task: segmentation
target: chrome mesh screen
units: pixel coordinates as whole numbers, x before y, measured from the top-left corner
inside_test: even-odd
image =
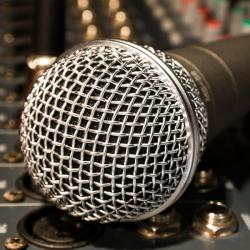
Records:
[[[207,110],[206,109],[205,104],[202,100],[198,89],[194,81],[185,68],[178,62],[170,56],[163,52],[159,50],[155,50],[151,47],[145,47],[157,56],[168,66],[178,79],[181,83],[183,88],[185,89],[186,93],[189,97],[194,109],[195,115],[196,116],[199,128],[200,138],[200,150],[202,153],[205,149],[206,144],[207,140],[208,124]]]
[[[24,153],[28,170],[45,195],[60,208],[86,220],[97,220],[101,222],[122,221],[132,220],[159,207],[173,194],[180,182],[186,169],[189,139],[186,126],[185,113],[179,100],[172,89],[172,84],[169,79],[163,78],[153,64],[137,55],[120,48],[112,48],[108,46],[77,49],[72,53],[61,59],[39,78],[27,100],[22,117],[21,134],[22,149]]]

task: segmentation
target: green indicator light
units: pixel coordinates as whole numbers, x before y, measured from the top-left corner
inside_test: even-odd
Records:
[[[244,20],[243,23],[244,27],[250,27],[250,18],[248,18]]]

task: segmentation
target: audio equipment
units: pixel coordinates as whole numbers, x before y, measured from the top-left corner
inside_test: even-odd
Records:
[[[185,249],[193,248],[202,249],[210,248],[215,249],[233,249],[237,248],[244,249],[249,245],[249,211],[241,195],[230,181],[222,178],[215,174],[207,182],[205,171],[198,172],[193,182],[175,207],[176,214],[171,213],[159,218],[157,223],[152,220],[147,220],[136,223],[119,223],[99,224],[92,222],[85,222],[77,218],[71,217],[61,211],[56,209],[44,201],[43,197],[36,192],[36,188],[32,186],[30,177],[24,173],[24,165],[23,161],[15,162],[8,162],[7,158],[3,159],[4,154],[12,151],[12,161],[16,150],[15,143],[17,135],[6,134],[0,142],[6,146],[5,152],[1,152],[0,204],[0,243],[4,246],[21,246],[31,250],[46,249],[109,249],[143,249],[147,248],[158,249],[177,249],[181,247]],[[204,221],[200,219],[197,213],[202,208],[203,214],[211,217],[217,214],[225,221],[225,214],[224,207],[220,203],[226,204],[235,215],[238,222],[237,230],[231,220],[222,223],[210,240],[200,236],[192,228],[193,223],[203,225],[202,233],[209,232]],[[204,206],[212,200],[219,203],[219,207],[208,206],[204,212]],[[223,239],[219,238],[224,234],[220,227],[229,234]]]
[[[56,60],[56,56],[62,53],[64,49],[65,17],[65,0],[38,0],[34,2],[34,6],[33,45],[33,49],[32,54],[27,57],[28,78],[28,82],[25,87],[24,96],[26,97],[32,88],[34,83],[38,77],[40,75]],[[43,15],[46,11],[47,15]]]
[[[27,100],[22,117],[21,132],[21,142],[27,168],[33,179],[40,187],[42,193],[58,207],[86,220],[103,222],[140,220],[151,217],[173,205],[190,183],[207,139],[207,134],[212,137],[233,119],[243,114],[248,110],[250,89],[248,85],[250,56],[248,49],[250,36],[210,44],[205,47],[198,46],[165,53],[124,41],[112,40],[100,40],[77,46],[59,58],[56,63],[39,78]],[[236,47],[241,48],[237,56],[232,55],[232,50]]]
[[[200,43],[224,39],[249,33],[249,20],[250,6],[248,0],[231,1],[227,0],[135,0],[0,0],[0,248],[9,250],[68,249],[218,249],[247,249],[249,245],[250,215],[249,192],[250,188],[249,167],[250,138],[249,133],[249,113],[240,119],[248,105],[244,101],[247,95],[247,79],[239,72],[248,66],[243,58],[249,52],[243,50],[244,45],[231,46],[227,39],[227,49],[217,48],[218,44],[211,47],[215,54],[224,51],[222,57],[231,68],[239,83],[238,110],[232,103],[236,101],[228,72],[215,58],[194,47],[208,46]],[[72,203],[72,210],[79,207],[77,194],[80,185],[93,197],[92,201],[96,206],[100,200],[95,192],[101,183],[95,174],[101,165],[95,165],[84,172],[92,181],[91,191],[80,176],[76,163],[84,166],[93,159],[95,164],[100,160],[99,153],[103,145],[107,148],[106,159],[123,168],[116,168],[104,176],[102,184],[107,184],[111,180],[120,186],[112,191],[112,185],[103,187],[105,201],[116,200],[121,196],[119,192],[113,198],[112,192],[124,188],[127,200],[132,199],[139,201],[138,191],[143,190],[153,197],[154,193],[147,192],[154,186],[160,185],[158,172],[164,165],[157,164],[154,171],[152,161],[161,159],[153,145],[158,145],[159,135],[165,136],[164,131],[159,130],[160,122],[171,118],[167,115],[174,111],[173,120],[186,114],[179,124],[193,124],[189,128],[182,126],[187,132],[200,127],[189,119],[191,114],[197,114],[198,107],[202,107],[207,116],[208,123],[204,132],[208,132],[206,146],[190,184],[178,201],[160,213],[144,220],[124,222],[103,223],[86,221],[77,216],[71,216],[69,205],[66,212],[56,208],[51,202],[47,202],[38,185],[27,172],[27,168],[20,146],[20,118],[28,88],[33,86],[34,81],[56,58],[65,48],[69,48],[83,42],[110,38],[134,41],[139,44],[147,44],[155,49],[119,41],[106,42],[112,52],[107,54],[109,59],[114,57],[113,51],[124,46],[124,53],[130,57],[144,58],[143,63],[135,67],[127,61],[108,60],[106,64],[100,65],[90,64],[85,75],[93,76],[104,71],[112,73],[114,85],[121,78],[126,81],[134,79],[133,84],[124,86],[130,92],[126,102],[119,101],[119,94],[127,95],[111,88],[100,88],[100,93],[105,94],[103,102],[113,98],[108,109],[102,108],[101,113],[91,105],[97,102],[99,89],[90,90],[86,99],[88,103],[82,122],[86,129],[85,121],[90,123],[87,139],[84,162],[76,161],[68,173],[69,165],[65,164],[69,152],[67,148],[61,153],[64,157],[61,172],[56,164],[53,171],[43,163],[36,168],[39,176],[46,172],[48,179],[60,190],[64,189],[63,196]],[[64,146],[74,138],[80,139],[72,134],[71,125],[77,129],[76,119],[80,116],[73,117],[79,110],[68,111],[70,105],[79,104],[79,92],[77,88],[67,90],[66,98],[58,96],[59,111],[64,110],[63,116],[71,116],[72,120],[62,119],[65,130],[57,129],[55,144],[61,136],[67,135]],[[165,93],[172,109],[161,113],[167,107],[162,104],[157,91],[150,100],[147,95],[143,96],[151,106],[142,102],[130,107],[125,104],[139,101],[140,95],[132,94],[140,84],[132,85],[146,73],[140,71],[141,67],[150,68],[151,95],[157,88]],[[122,137],[116,155],[112,146],[116,138],[115,131],[119,131],[120,122],[126,122],[126,132],[136,136],[127,139]],[[151,150],[155,152],[148,157],[147,178],[143,185],[129,187],[130,180],[138,184],[142,179],[134,177],[141,174],[142,159]],[[104,129],[113,128],[107,145],[94,120],[89,121],[95,116],[103,118]],[[180,92],[182,85],[177,89],[175,84],[185,80],[187,71],[192,81],[190,93],[194,91],[194,96],[183,98],[187,91]],[[148,120],[154,127],[150,128],[134,120],[135,110],[142,106]],[[129,162],[138,161],[138,168],[136,174],[125,167],[120,158],[114,157],[127,155]],[[115,74],[117,65],[124,61],[129,79],[122,74]],[[112,113],[116,105],[120,105],[124,113],[116,117],[118,123],[113,123]],[[134,138],[141,133],[140,128],[146,128],[155,132],[154,136]],[[48,93],[57,93],[58,88],[43,95],[39,100],[47,100],[45,106],[54,105],[52,98],[47,99]],[[164,86],[163,81],[153,82],[163,77],[162,70],[168,68],[169,79]],[[139,138],[148,151],[144,154],[137,156]],[[185,142],[177,139],[179,130],[173,130],[170,123],[172,139],[181,145]],[[61,74],[51,79],[75,79],[75,75]],[[137,148],[127,148],[128,152],[121,150],[125,141],[128,146],[129,139]],[[44,130],[49,131],[53,121],[39,120],[38,125],[49,124]],[[48,155],[53,132],[48,132],[46,144]],[[111,202],[104,204],[108,212],[120,208],[112,206]],[[93,44],[89,43],[85,60],[89,59]],[[207,94],[203,86],[207,86],[204,80],[205,76],[211,87]],[[178,156],[170,158],[175,165],[180,160]],[[65,72],[69,73],[76,61],[69,67],[65,65]],[[177,76],[178,81],[172,81],[181,68],[185,70]],[[184,110],[180,108],[185,106],[191,100],[196,100]],[[73,159],[80,159],[77,151],[70,151],[74,152]],[[74,150],[79,146],[82,141],[75,141]],[[178,62],[178,72],[175,63],[169,66],[169,61]],[[75,101],[68,103],[60,102],[71,98]],[[99,67],[92,75],[87,71]],[[187,45],[192,45],[187,49],[176,49]],[[202,104],[195,108],[194,104],[199,100]],[[42,115],[52,114],[48,108]],[[128,174],[122,183],[124,170]],[[167,151],[175,156],[174,148]],[[63,97],[71,81],[62,92]],[[192,134],[188,134],[188,142],[192,139]],[[27,81],[27,65],[30,69]],[[90,78],[89,84],[97,80]],[[95,140],[91,131],[99,138]],[[65,178],[69,174],[71,183]],[[107,71],[104,66],[112,65]],[[101,75],[96,82],[101,83]],[[41,137],[36,145],[41,145]],[[148,139],[153,139],[149,147]],[[183,179],[181,170],[178,176]],[[65,60],[71,54],[65,54]],[[57,203],[60,197],[54,197]],[[78,216],[83,210],[77,210]],[[223,72],[218,75],[212,72]],[[92,117],[91,110],[96,112]],[[109,167],[101,170],[109,171]],[[198,61],[201,56],[205,59]],[[76,98],[72,95],[75,90]],[[78,50],[83,51],[81,45]],[[103,75],[104,79],[110,75]],[[170,144],[163,145],[169,148]],[[200,73],[205,72],[204,77]]]

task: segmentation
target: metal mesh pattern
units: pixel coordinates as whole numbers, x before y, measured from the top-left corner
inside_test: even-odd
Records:
[[[200,151],[203,152],[205,148],[207,139],[208,127],[208,122],[207,113],[206,109],[205,104],[202,100],[198,89],[194,81],[190,75],[184,67],[178,62],[170,56],[163,52],[159,50],[155,50],[151,47],[146,46],[145,48],[152,52],[153,53],[157,56],[168,66],[178,79],[181,83],[183,87],[188,95],[193,106],[198,123],[200,135]]]
[[[42,76],[38,80],[29,96],[22,116],[21,135],[22,147],[29,172],[50,200],[62,209],[67,210],[70,214],[80,216],[86,220],[97,220],[101,222],[125,221],[134,219],[161,206],[173,193],[180,182],[186,169],[189,140],[187,133],[185,113],[179,100],[173,91],[171,82],[161,76],[151,63],[137,55],[120,48],[111,48],[107,46],[78,49],[57,62]]]

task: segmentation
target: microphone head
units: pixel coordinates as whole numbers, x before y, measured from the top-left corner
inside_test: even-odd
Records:
[[[148,218],[162,211],[175,202],[182,194],[191,180],[206,140],[207,130],[207,112],[203,101],[193,79],[183,66],[165,53],[125,41],[115,40],[99,40],[76,46],[62,56],[38,79],[26,101],[22,116],[21,133],[21,142],[28,171],[45,196],[59,208],[65,210],[72,215],[79,216],[85,220],[104,223],[116,221],[133,221]]]

